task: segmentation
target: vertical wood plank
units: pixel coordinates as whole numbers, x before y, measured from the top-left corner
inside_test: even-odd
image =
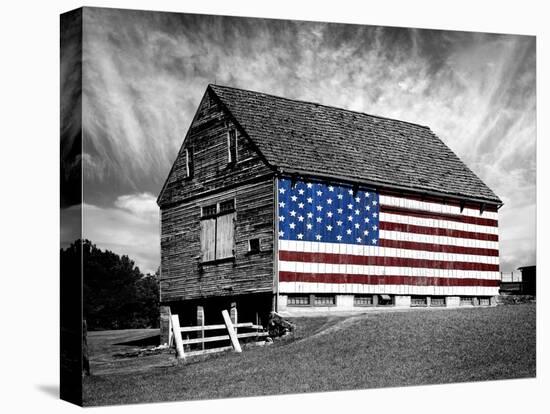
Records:
[[[177,355],[178,359],[185,359],[184,349],[183,348],[183,344],[180,327],[179,320],[179,318],[177,314],[173,314],[175,315],[171,315],[172,327],[173,330],[176,347]]]
[[[236,352],[241,354],[242,350],[239,342],[232,322],[228,312],[224,309],[222,312],[222,315],[233,347],[235,351]]]

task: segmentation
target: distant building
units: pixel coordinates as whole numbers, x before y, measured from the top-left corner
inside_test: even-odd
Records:
[[[532,265],[533,266],[526,266],[520,267],[516,270],[511,272],[503,272],[501,275],[501,286],[499,292],[502,294],[512,294],[531,295],[536,296],[536,266]]]
[[[208,323],[223,309],[236,301],[242,321],[252,321],[254,312],[265,314],[271,310],[287,313],[364,309],[370,306],[452,306],[493,304],[500,285],[498,238],[498,211],[501,201],[428,127],[308,102],[298,101],[240,89],[209,84],[157,201],[161,211],[161,303],[184,317],[194,316],[198,307],[203,308]]]

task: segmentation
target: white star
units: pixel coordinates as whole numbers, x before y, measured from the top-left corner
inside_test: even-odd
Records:
[[[283,202],[279,202],[279,206],[283,208],[285,207],[285,203]]]
[[[331,231],[333,227],[331,225],[327,225],[326,227],[328,231]]]
[[[306,226],[308,230],[312,229],[312,224],[308,223]]]
[[[323,195],[322,194],[322,191],[319,190],[315,193],[319,196]]]
[[[318,211],[322,211],[323,207],[320,205],[319,205],[316,207]]]
[[[372,239],[372,243],[375,244],[376,244],[377,240],[378,239]]]
[[[308,212],[307,215],[308,218],[312,218],[313,217],[313,213],[312,212]]]
[[[307,188],[312,188],[312,183],[307,183]]]
[[[351,231],[353,230],[349,229],[345,231],[347,232],[346,233],[349,235],[353,232]]]
[[[372,204],[375,205],[377,205],[377,201],[375,200],[373,200]]]
[[[280,230],[282,231],[279,231],[279,237],[283,237],[284,235],[284,231]]]
[[[370,211],[370,206],[367,205],[365,208],[367,211]]]
[[[293,195],[294,196],[291,196],[292,201],[295,201],[293,202],[297,201],[297,196]]]
[[[348,221],[353,221],[353,217],[352,216],[348,216]]]
[[[341,235],[337,235],[337,239],[339,242],[342,238],[342,236]]]
[[[330,198],[327,199],[327,204],[331,205],[332,203],[332,199]]]
[[[334,187],[333,186],[329,186],[328,189],[331,193],[332,192],[334,191]]]
[[[370,193],[369,192],[365,192],[365,196],[367,199],[370,195]]]
[[[296,217],[296,211],[292,210],[290,213],[290,215],[294,217],[295,215]]]
[[[307,200],[308,203],[312,203],[313,199],[310,197],[308,197]]]
[[[316,238],[317,240],[321,240],[322,236],[318,234],[317,233]]]
[[[289,227],[292,229],[294,229],[296,225],[294,224],[296,223],[290,223]]]
[[[351,195],[353,195],[353,190],[351,189],[347,191],[349,192],[348,193]]]
[[[304,190],[303,189],[299,189],[298,191],[299,195],[303,195],[304,194]]]
[[[327,215],[330,219],[333,215],[334,214],[330,211],[329,212],[328,210]]]
[[[335,223],[339,226],[342,226],[343,222],[342,221],[338,221]]]
[[[279,219],[282,223],[285,219],[285,217],[284,216],[280,216]]]
[[[300,233],[298,234],[297,235],[298,240],[299,239],[303,239],[303,235],[304,234]]]
[[[299,217],[298,215],[298,219],[301,223],[302,221],[303,223],[304,217],[300,215]]]
[[[360,197],[356,197],[355,200],[358,204],[360,201]]]
[[[304,203],[300,203],[299,202],[298,207],[303,209],[304,207]]]
[[[359,237],[357,237],[356,240],[358,243],[362,243],[361,242],[362,239]]]
[[[348,209],[353,209],[353,205],[351,204],[349,204],[347,205]]]
[[[372,228],[375,232],[378,228],[375,224]]]
[[[360,214],[360,210],[356,209],[355,212],[356,215],[359,215]]]
[[[366,230],[363,232],[365,236],[369,234],[368,230]]]
[[[373,217],[377,217],[379,215],[377,213],[373,213]]]
[[[340,215],[341,214],[343,213],[343,209],[342,208],[338,208],[337,211]]]
[[[364,223],[369,223],[369,221],[370,221],[368,217],[365,217],[364,221],[366,222]]]
[[[316,220],[319,224],[320,223],[322,222],[322,218],[321,217],[317,217]]]
[[[280,188],[279,191],[282,195],[283,194],[285,193],[285,189],[284,188]]]
[[[339,199],[343,199],[343,195],[342,194],[338,194],[337,197]]]
[[[359,229],[360,226],[359,223],[355,223],[354,226],[356,229]]]

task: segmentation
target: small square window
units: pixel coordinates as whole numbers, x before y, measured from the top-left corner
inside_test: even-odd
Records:
[[[379,294],[381,295],[377,295],[378,302],[377,303],[378,306],[392,306],[393,304],[393,297],[389,295],[385,294]]]
[[[248,252],[251,253],[256,253],[260,252],[260,239],[256,238],[252,239],[249,239],[248,242]]]
[[[411,297],[411,306],[415,307],[416,306],[427,306],[427,297],[425,296],[415,296]]]
[[[317,306],[332,306],[336,304],[336,302],[335,295],[315,295],[314,300],[314,305]]]
[[[490,306],[490,298],[488,297],[480,297],[479,300],[479,305],[482,306]]]
[[[220,213],[232,212],[235,209],[234,200],[232,199],[220,203]]]
[[[474,304],[473,299],[473,297],[460,297],[460,305],[463,306],[473,305]]]
[[[290,306],[309,306],[310,304],[310,296],[308,295],[288,295],[287,301],[287,305]]]
[[[354,306],[373,306],[374,304],[372,295],[354,295]]]
[[[214,216],[217,212],[217,205],[215,204],[211,205],[202,207],[202,217]]]
[[[430,304],[430,306],[435,307],[444,307],[445,305],[445,298],[443,297],[431,297]]]

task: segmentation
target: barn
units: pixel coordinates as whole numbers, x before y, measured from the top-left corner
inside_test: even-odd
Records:
[[[237,307],[240,320],[264,320],[271,310],[288,315],[324,311],[362,311],[372,307],[492,306],[499,289],[498,210],[503,203],[428,127],[334,107],[218,85],[208,85],[157,201],[161,212],[161,275],[160,286],[162,310],[178,313],[184,322],[193,323],[198,316],[214,323],[222,308]]]

